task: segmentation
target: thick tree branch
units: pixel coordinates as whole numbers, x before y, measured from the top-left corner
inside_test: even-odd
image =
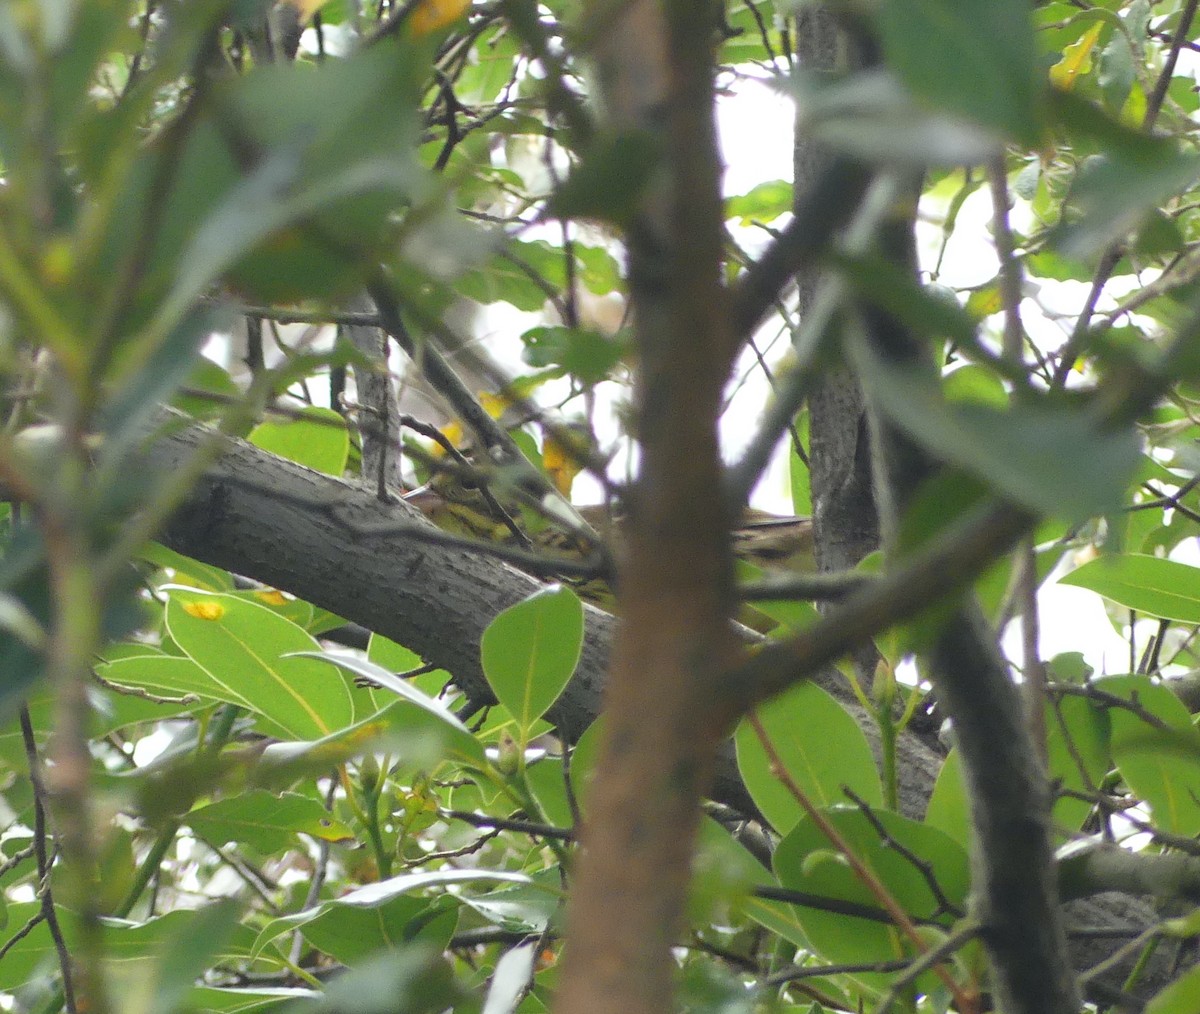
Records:
[[[1200,903],[1200,858],[1180,853],[1134,853],[1116,846],[1099,844],[1072,855],[1061,863],[1059,876],[1060,892],[1064,898],[1090,897],[1105,892],[1120,892],[1166,900],[1183,900],[1195,905]]]
[[[850,220],[868,185],[871,174],[862,163],[840,158],[832,160],[822,171],[809,190],[798,199],[792,219],[758,260],[748,268],[731,292],[732,336],[735,343],[729,350],[730,362],[774,305],[781,292],[794,281],[797,272],[810,266],[818,255],[829,248],[830,239]]]
[[[568,943],[556,1007],[570,1014],[652,1014],[671,1009],[675,971],[672,951],[683,923],[694,838],[718,749],[734,715],[721,711],[717,688],[737,650],[731,627],[733,565],[729,513],[724,505],[717,426],[732,341],[727,293],[721,282],[723,231],[714,107],[711,11],[686,0],[634,0],[619,7],[592,5],[591,12],[602,17],[594,51],[611,128],[662,138],[662,160],[626,233],[635,341],[639,357],[637,428],[641,457],[638,479],[630,495],[625,554],[620,571],[622,613],[606,695],[604,746],[593,783],[568,913]]]
[[[491,699],[480,661],[479,644],[484,629],[497,613],[542,586],[539,581],[494,558],[424,536],[441,534],[404,503],[381,502],[370,488],[323,475],[270,454],[240,440],[229,439],[225,455],[207,470],[162,538],[171,547],[197,559],[291,593],[408,646],[433,665],[446,669],[473,700]],[[598,716],[615,623],[614,617],[588,606],[582,655],[576,675],[548,717],[572,741]],[[920,819],[941,766],[941,755],[910,731],[899,738],[900,810]],[[1154,912],[1133,899],[1111,896],[1111,900],[1076,903],[1075,922],[1089,925],[1149,925]],[[169,472],[179,469],[212,432],[195,425],[161,438],[148,448],[146,465]],[[745,814],[755,810],[739,777],[732,751],[726,744],[716,761],[711,797]],[[856,719],[878,754],[878,731],[872,718],[856,703],[843,677],[830,667],[814,680],[838,699]],[[1105,940],[1088,940],[1074,950],[1076,968],[1089,967],[1112,951]],[[1165,982],[1165,963],[1144,983],[1147,991]],[[364,534],[372,530],[388,532],[384,537]],[[410,524],[417,537],[404,534]]]

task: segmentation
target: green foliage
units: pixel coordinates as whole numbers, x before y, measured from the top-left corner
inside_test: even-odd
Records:
[[[301,416],[286,420],[271,420],[258,424],[246,438],[260,448],[328,474],[339,476],[346,470],[349,454],[349,436],[344,420],[330,409],[310,408]]]
[[[568,587],[558,587],[545,590],[499,614],[484,633],[482,641],[482,662],[489,683],[498,700],[516,719],[520,745],[524,745],[534,724],[553,704],[573,674],[579,658],[583,636],[583,611],[579,599]]]
[[[823,817],[829,821],[861,861],[865,862],[900,907],[916,922],[938,922],[947,926],[964,911],[969,882],[967,854],[963,848],[940,831],[882,810],[877,816],[883,828],[875,827],[861,810],[848,807],[823,808]],[[804,819],[780,842],[774,857],[775,872],[783,887],[835,901],[853,902],[878,911],[878,899],[854,874],[841,854],[831,848],[823,832],[809,819]],[[794,910],[804,938],[816,951],[834,962],[874,962],[902,956],[905,947],[894,927],[878,920],[800,906]],[[870,974],[859,979],[864,986],[887,981]],[[913,856],[920,856],[929,867],[923,870],[913,863]]]
[[[343,623],[387,586],[316,604],[242,579],[288,543],[232,546],[198,561],[153,542],[231,433],[311,471],[302,503],[343,547],[412,536],[410,529],[374,533],[340,512],[362,458],[359,356],[329,327],[366,291],[405,354],[405,392],[439,353],[459,366],[534,472],[499,469],[492,493],[534,535],[532,548],[499,522],[509,559],[548,550],[583,571],[600,556],[531,478],[561,478],[547,463],[564,419],[619,500],[636,428],[626,405],[657,408],[628,331],[628,295],[664,279],[627,278],[621,239],[661,183],[670,138],[604,127],[589,56],[596,29],[573,3],[475,5],[427,35],[409,23],[368,41],[386,22],[341,0],[323,6],[295,60],[266,58],[263,3],[20,2],[0,4],[0,483],[16,505],[0,514],[0,997],[6,1009],[51,1012],[64,1006],[61,953],[108,981],[107,1014],[189,1011],[542,1011],[552,1006],[579,826],[588,819],[606,723],[552,728],[594,625],[572,588],[553,585],[504,610],[481,594],[488,624],[476,654],[488,686],[472,697],[410,647]],[[785,71],[783,27],[795,3],[727,3],[714,30],[723,88],[766,74],[797,100],[804,135],[882,171],[923,177],[920,279],[884,250],[894,211],[864,203],[849,230],[815,253],[834,307],[819,349],[771,344],[804,333],[788,291],[731,380],[724,436],[739,436],[762,403],[795,405],[793,386],[849,364],[884,416],[942,466],[895,525],[889,557],[856,577],[902,568],[983,506],[1004,500],[1035,514],[1035,583],[1054,580],[1104,597],[1139,672],[1091,679],[1089,630],[1046,666],[1045,755],[1056,841],[1138,826],[1191,839],[1200,834],[1200,736],[1173,679],[1199,667],[1200,582],[1187,550],[1196,533],[1196,244],[1200,231],[1195,81],[1186,65],[1163,78],[1182,5],[951,0],[845,5],[850,25],[875,37],[881,66],[823,78]],[[874,702],[857,684],[858,711],[807,682],[762,705],[734,734],[738,769],[772,858],[764,864],[717,820],[703,820],[677,956],[682,1005],[696,1011],[863,1009],[896,984],[896,969],[834,970],[789,984],[789,968],[913,960],[917,951],[852,867],[861,862],[933,945],[955,929],[967,907],[973,802],[955,750],[944,759],[922,821],[887,808],[900,787],[861,727]],[[759,281],[744,250],[775,241],[798,188],[768,166],[725,202],[727,277],[741,302]],[[811,412],[790,410],[787,494],[796,513],[830,510],[829,490],[813,489]],[[921,651],[946,617],[945,605],[874,636],[905,680],[924,680]],[[977,239],[973,279],[954,270],[989,183],[1009,188],[1011,250]],[[1025,608],[1010,559],[998,559],[973,584],[987,617],[1004,622]],[[219,531],[260,476],[226,479],[175,523]],[[866,346],[861,327],[880,315],[920,337],[938,372]],[[430,416],[486,487],[496,450],[462,421]],[[144,452],[157,439],[197,420],[212,424],[195,456],[152,469]],[[452,574],[422,564],[396,580],[429,592],[424,649],[444,633],[437,605]],[[761,604],[782,638],[817,630],[823,611],[800,600]],[[1187,1014],[1200,1006],[1196,973],[1185,972],[1148,1002],[1155,1014]],[[945,983],[926,971],[896,1006],[913,1014],[949,1009]],[[955,981],[987,991],[976,942],[952,954]],[[449,460],[442,449],[401,463],[406,478]],[[1019,356],[1002,339],[1019,308],[1027,334]],[[899,712],[882,721],[883,737],[908,735]],[[33,789],[31,751],[56,794]],[[1063,858],[1064,892],[1082,888]],[[744,566],[739,582],[776,577]],[[1094,311],[1085,292],[1111,284]],[[758,153],[727,150],[739,169]]]
[[[1102,557],[1084,564],[1062,579],[1063,583],[1089,589],[1123,606],[1160,618],[1195,624],[1200,623],[1200,568],[1158,557],[1136,554],[1127,554],[1113,557]]]
[[[758,717],[788,775],[816,806],[828,806],[845,801],[847,788],[871,805],[881,805],[882,797],[879,775],[864,733],[832,696],[810,683],[797,687],[759,709]],[[775,829],[785,835],[803,815],[803,809],[772,767],[771,759],[750,724],[742,723],[736,734],[739,769],[756,803]]]
[[[1040,85],[1036,76],[1034,34],[1023,6],[1016,3],[992,3],[987,0],[920,0],[914,4],[898,0],[883,0],[879,15],[879,28],[888,63],[915,95],[936,108],[947,110],[1002,133],[1023,144],[1038,143]]]

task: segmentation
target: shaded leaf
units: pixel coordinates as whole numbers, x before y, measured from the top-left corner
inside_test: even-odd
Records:
[[[478,740],[444,704],[426,695],[410,683],[397,677],[389,670],[361,658],[325,652],[305,653],[314,658],[323,659],[348,671],[363,676],[400,696],[406,706],[402,708],[393,705],[381,712],[395,719],[402,715],[411,716],[405,721],[413,721],[424,728],[438,727],[439,739],[445,742],[454,757],[462,762],[481,768],[485,767],[483,747]],[[420,715],[424,716],[430,721],[422,721]]]
[[[1168,689],[1144,676],[1130,675],[1103,678],[1094,682],[1095,688],[1135,703],[1137,712],[1114,706],[1107,710],[1111,730],[1110,751],[1118,771],[1135,794],[1149,804],[1156,826],[1168,832],[1191,837],[1200,834],[1200,799],[1195,788],[1200,784],[1200,732],[1193,727],[1187,709]]]
[[[851,789],[871,805],[882,805],[882,789],[876,766],[864,733],[847,711],[829,694],[813,684],[805,682],[758,709],[758,717],[790,776],[817,807],[845,801],[844,786]],[[771,769],[771,763],[753,728],[746,721],[740,724],[735,735],[739,771],[757,805],[776,830],[783,835],[794,826],[804,810]]]
[[[325,841],[343,841],[354,838],[352,830],[336,819],[314,798],[293,793],[275,794],[262,789],[253,789],[191,811],[187,816],[187,823],[196,831],[221,845],[231,842],[241,842],[263,853],[280,851],[295,844],[295,835],[302,832]]]
[[[948,926],[954,917],[940,913],[940,903],[924,874],[900,850],[887,844],[858,808],[839,807],[823,809],[824,816],[832,823],[857,855],[875,874],[899,905],[915,920],[938,919]],[[826,839],[813,822],[805,818],[779,844],[774,857],[775,870],[782,886],[828,898],[848,901],[878,909],[878,901],[845,863],[835,858]],[[839,962],[868,962],[902,957],[906,947],[888,923],[795,905],[796,915],[813,947],[829,960]],[[963,847],[935,828],[913,822],[891,811],[874,812],[889,837],[928,865],[944,897],[961,911],[965,910],[970,880],[967,853]]]
[[[522,734],[526,736],[533,725],[554,703],[572,676],[580,656],[583,634],[583,609],[578,597],[570,588],[555,586],[535,593],[524,601],[500,613],[487,627],[481,641],[482,664],[490,686],[498,699],[515,718]]]
[[[1028,5],[1018,0],[883,0],[877,21],[887,62],[915,95],[939,109],[956,113],[1025,145],[1036,146],[1039,140],[1040,94],[1042,86],[1036,70],[1036,46]]]
[[[1140,444],[1132,428],[1099,432],[1089,415],[1073,407],[1049,402],[1016,404],[1004,412],[982,404],[947,405],[936,379],[923,370],[887,362],[861,346],[854,351],[867,387],[888,416],[939,459],[955,464],[984,478],[1000,493],[1045,515],[1078,519],[1119,509],[1126,484],[1140,462]]]
[[[591,218],[619,225],[627,223],[638,207],[643,191],[660,159],[660,142],[646,131],[628,131],[603,136],[595,140],[584,156],[549,202],[551,212],[557,216]]]

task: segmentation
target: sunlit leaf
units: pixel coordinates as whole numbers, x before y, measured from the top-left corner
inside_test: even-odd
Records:
[[[270,419],[256,426],[247,437],[248,441],[267,451],[325,473],[341,477],[345,469],[349,451],[349,434],[344,419],[336,412],[318,407],[308,407],[299,415],[284,419]]]
[[[1123,606],[1152,616],[1200,625],[1200,568],[1162,558],[1137,554],[1101,556],[1084,564],[1059,579],[1060,583],[1089,589]]]
[[[296,655],[319,648],[318,643],[301,628],[258,603],[227,594],[209,594],[183,589],[173,590],[166,612],[166,623],[172,639],[206,676],[210,695],[243,706],[261,716],[282,738],[319,739],[354,721],[354,707],[345,678],[326,662]]]
[[[567,587],[557,586],[538,593],[499,614],[485,630],[481,645],[484,671],[496,697],[511,713],[524,734],[551,707],[570,679],[579,660],[583,635],[583,610],[578,596]]]

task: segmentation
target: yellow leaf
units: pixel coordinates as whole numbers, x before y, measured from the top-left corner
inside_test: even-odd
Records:
[[[285,604],[287,600],[278,590],[271,589],[258,592],[256,596],[260,601],[267,605],[274,606],[281,606]]]
[[[212,621],[222,618],[226,610],[224,606],[218,602],[204,601],[185,602],[183,604],[183,609],[195,618]]]
[[[470,4],[470,0],[423,0],[410,16],[409,22],[411,31],[414,36],[420,37],[453,23],[466,11]]]
[[[981,320],[986,317],[999,312],[1003,307],[1001,293],[998,285],[994,281],[972,291],[968,297],[966,304],[966,310],[977,319]]]
[[[1050,81],[1056,86],[1065,91],[1071,90],[1078,75],[1090,69],[1092,51],[1104,27],[1103,22],[1097,22],[1080,39],[1064,48],[1062,59],[1049,70]]]
[[[512,399],[502,395],[497,395],[486,391],[477,393],[478,400],[486,412],[494,419],[498,419],[512,404]],[[465,432],[463,426],[457,421],[452,421],[439,429],[450,444],[457,448],[462,448],[465,442]],[[445,451],[443,447],[436,444],[432,451],[432,456],[436,458],[444,455]]]
[[[493,419],[498,419],[512,404],[512,399],[505,394],[495,394],[485,391],[478,394],[480,403]]]

